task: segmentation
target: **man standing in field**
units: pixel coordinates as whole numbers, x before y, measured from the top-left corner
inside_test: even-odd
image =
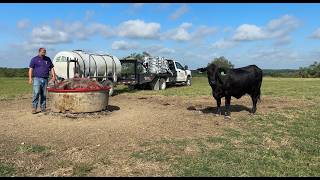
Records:
[[[54,81],[55,79],[55,73],[53,64],[50,58],[46,56],[46,49],[44,48],[39,48],[39,54],[33,58],[31,60],[29,67],[29,84],[32,84],[32,79],[33,81],[33,93],[32,108],[33,106],[32,112],[34,115],[37,111],[37,108],[39,100],[39,94],[41,98],[40,102],[41,112],[45,112],[46,110],[46,96],[48,81],[49,76],[49,72],[51,71],[52,79],[50,80]]]

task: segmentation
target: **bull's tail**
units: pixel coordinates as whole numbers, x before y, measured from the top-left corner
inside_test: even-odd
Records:
[[[261,87],[263,75],[262,74],[262,70],[261,72],[261,78],[260,76],[261,80],[259,82],[258,88],[259,90],[258,91],[257,98],[260,104],[261,100]]]
[[[255,74],[255,82],[252,87],[253,87],[252,92],[251,99],[252,97],[253,102],[259,102],[260,104],[261,100],[261,88],[263,76],[263,73],[261,69],[257,67],[254,68],[256,68],[255,71],[254,76]]]
[[[257,97],[259,104],[261,101],[261,90],[259,89]]]

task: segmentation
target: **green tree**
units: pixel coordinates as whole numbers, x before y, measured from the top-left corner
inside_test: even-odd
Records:
[[[299,76],[303,78],[316,77],[320,77],[320,63],[316,62],[312,63],[314,64],[309,65],[309,67],[300,67],[299,70]]]
[[[142,54],[145,56],[151,56],[149,53],[144,51]]]
[[[126,57],[127,58],[133,58],[141,60],[144,58],[142,57],[148,56],[152,56],[150,54],[146,52],[142,52],[142,54],[138,53],[133,53]]]
[[[228,59],[223,56],[215,58],[214,58],[212,62],[207,65],[214,64],[222,68],[228,69],[233,68],[234,68],[234,66]]]

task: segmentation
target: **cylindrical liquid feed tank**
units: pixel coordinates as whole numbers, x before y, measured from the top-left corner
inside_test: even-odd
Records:
[[[73,51],[62,51],[56,54],[53,60],[55,71],[57,76],[66,79],[73,78],[76,73],[81,77],[96,77],[102,79],[107,76],[112,78],[115,83],[117,81],[117,77],[121,72],[121,64],[118,58],[114,56],[106,54],[102,54],[90,53],[79,50]]]

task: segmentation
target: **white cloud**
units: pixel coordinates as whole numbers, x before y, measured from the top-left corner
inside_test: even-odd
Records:
[[[91,37],[96,35],[100,35],[106,38],[120,36],[118,37],[123,37],[141,39],[158,39],[167,40],[169,39],[177,41],[201,40],[205,37],[217,31],[216,27],[210,27],[203,25],[198,26],[193,28],[192,23],[186,22],[182,23],[181,25],[174,29],[169,30],[163,33],[160,32],[161,24],[154,22],[145,22],[139,19],[138,19],[121,22],[118,26],[112,27],[105,24],[94,22],[90,23],[85,21],[80,21],[66,22],[59,20],[55,20],[52,26],[48,25],[44,25],[38,26],[33,28],[31,37],[32,41],[44,43],[55,44],[70,42],[77,40],[86,40]],[[193,31],[189,31],[192,27]]]
[[[216,32],[217,30],[218,29],[214,27],[210,27],[203,25],[199,26],[192,34],[192,38],[195,39],[202,38],[206,36]]]
[[[112,5],[111,3],[100,3],[98,4],[102,7],[108,7]]]
[[[259,27],[255,25],[245,24],[243,24],[237,28],[235,33],[233,37],[233,40],[240,41],[250,41],[254,40],[265,39],[267,36],[267,34]]]
[[[44,47],[44,44],[42,43],[38,43],[23,41],[25,42],[14,43],[10,45],[12,48],[19,49],[19,53],[22,54],[26,55],[27,56],[31,56],[36,54],[38,48],[39,49],[40,47]]]
[[[113,30],[110,26],[104,24],[93,22],[95,23],[85,24],[80,21],[76,21],[69,24],[67,23],[63,24],[62,29],[66,32],[71,36],[82,40],[88,39],[89,37],[93,35],[100,34],[104,37],[108,38],[114,35],[114,31]]]
[[[38,54],[38,49],[41,47],[45,47],[47,50],[47,54],[51,59],[57,52],[57,51],[53,46],[52,44],[45,45],[42,43],[37,43],[25,41],[21,41],[23,42],[8,44],[7,48],[1,50],[0,54],[2,58],[0,60],[0,66],[3,67],[20,67],[18,68],[24,67],[28,67],[29,64],[31,59],[32,58]],[[12,49],[16,49],[16,53],[12,53]]]
[[[263,46],[259,47],[256,47],[247,51],[242,54],[240,58],[245,59],[246,59],[247,63],[239,62],[241,65],[255,64],[260,67],[267,68],[281,69],[284,68],[298,68],[302,65],[307,64],[313,60],[311,57],[310,52],[305,51],[305,52],[289,48],[279,47],[274,47],[274,48],[267,46]]]
[[[68,34],[69,37],[70,35],[70,38],[75,39],[77,38],[82,40],[86,40],[90,34],[88,31],[87,27],[80,21],[76,21],[69,24],[65,23],[62,24],[61,28],[57,28],[57,31],[61,30],[62,31]]]
[[[170,3],[161,3],[157,6],[161,8],[166,8],[172,4]]]
[[[274,62],[280,61],[284,61],[286,62],[295,60],[299,58],[299,54],[296,52],[288,49],[270,48],[261,48],[263,49],[255,50],[253,54],[252,52],[248,53],[250,58],[255,60],[258,61],[276,61]]]
[[[222,39],[220,40],[219,40],[212,44],[212,48],[219,49],[223,49],[230,48],[236,45],[236,42],[234,41]]]
[[[183,15],[188,12],[188,8],[187,5],[183,4],[185,5],[183,5],[180,7],[174,12],[170,15],[170,19],[173,20],[175,20],[179,18]]]
[[[86,10],[85,13],[85,21],[87,21],[91,19],[94,15],[95,13],[95,11],[91,10]]]
[[[288,36],[284,36],[282,37],[277,39],[275,43],[275,45],[285,45],[290,43],[291,42],[291,38]]]
[[[289,36],[290,33],[294,31],[298,26],[299,28],[300,23],[297,19],[292,16],[286,15],[283,16],[277,19],[271,20],[268,24],[266,28],[266,30],[268,33],[270,38],[275,38],[277,44],[288,44],[290,41],[291,43],[291,38]]]
[[[240,41],[250,41],[268,39],[274,39],[276,40],[276,44],[280,45],[283,44],[287,44],[291,42],[289,35],[292,32],[298,27],[299,27],[300,23],[295,17],[289,15],[285,15],[281,17],[280,18],[271,20],[266,26],[262,27],[250,24],[245,24],[241,25],[237,28],[233,37],[233,40]]]
[[[153,39],[158,38],[160,28],[160,24],[158,23],[150,22],[152,23],[147,23],[141,20],[137,19],[135,20],[129,20],[124,22],[119,25],[117,29],[118,33],[119,36],[133,38],[138,38]]]
[[[115,35],[115,31],[109,26],[104,24],[98,23],[93,23],[88,27],[90,28],[88,30],[90,34],[99,33],[104,37],[107,38]]]
[[[316,39],[320,39],[320,28],[319,28],[315,31],[314,31],[310,37]]]
[[[166,57],[169,55],[167,54],[171,54],[175,53],[175,50],[173,49],[169,49],[171,48],[164,47],[161,45],[152,45],[150,46],[149,46],[145,48],[144,49],[144,50],[152,55],[157,56],[162,56]]]
[[[195,40],[199,40],[203,38],[208,35],[212,34],[212,33],[216,32],[216,28],[202,25],[196,28],[193,32],[189,32],[188,30],[193,26],[192,23],[184,22],[186,23],[182,23],[179,27],[168,31],[164,33],[163,32],[162,39],[171,39],[177,41],[184,41]]]
[[[65,43],[70,41],[69,36],[66,32],[52,29],[50,26],[45,25],[43,26],[34,28],[31,35],[32,37],[32,41],[36,43],[43,43],[52,44],[61,43]]]
[[[272,20],[267,24],[267,28],[271,31],[275,33],[275,35],[280,35],[284,32],[289,31],[293,28],[294,28],[298,27],[299,23],[297,19],[292,16],[288,15],[285,15],[277,19]]]
[[[193,25],[190,23],[184,23],[182,24],[176,29],[171,32],[170,38],[177,41],[187,41],[191,39],[191,36],[189,32],[187,30]]]
[[[138,8],[144,6],[145,3],[135,3],[134,2],[133,7]]]
[[[186,65],[190,68],[188,69],[195,69],[201,67],[205,67],[214,57],[218,56],[218,54],[214,52],[215,53],[209,52],[205,52],[205,53],[197,51],[180,51],[182,52],[177,52],[178,56],[176,58],[182,65]]]
[[[113,29],[105,24],[97,23],[84,24],[84,23],[80,21],[68,22],[58,21],[60,20],[56,21],[55,20],[54,26],[44,25],[36,27],[33,28],[31,35],[30,41],[38,43],[55,44],[71,42],[78,39],[81,40],[86,40],[91,36],[99,34],[106,38],[113,36],[115,34]]]
[[[192,23],[186,22],[183,23],[179,26],[180,28],[187,29],[192,27]]]
[[[135,49],[137,48],[137,44],[131,44],[125,41],[121,40],[119,41],[114,41],[112,44],[112,49],[115,50],[124,50]]]
[[[160,48],[158,52],[162,54],[171,54],[175,52],[175,50],[174,49],[166,48],[161,48],[161,50]]]
[[[223,29],[224,30],[222,31],[226,33],[231,31],[233,29],[230,27],[226,27]]]
[[[20,29],[25,29],[29,28],[29,27],[31,23],[32,22],[28,19],[23,19],[17,22],[17,28]]]

